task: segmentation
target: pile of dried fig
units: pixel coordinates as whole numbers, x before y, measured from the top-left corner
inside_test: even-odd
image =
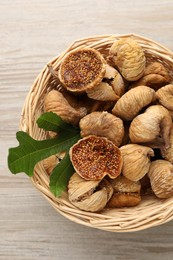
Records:
[[[61,117],[64,121],[79,127],[81,132],[81,139],[71,147],[69,155],[75,171],[68,184],[68,197],[71,203],[82,210],[96,212],[106,208],[137,206],[140,202],[142,196],[149,192],[159,198],[168,198],[173,196],[173,128],[172,118],[173,112],[173,85],[171,77],[167,68],[161,61],[149,61],[144,49],[133,38],[124,38],[115,41],[110,48],[107,56],[102,54],[96,49],[87,47],[75,50],[67,54],[61,62],[58,72],[52,74],[57,76],[61,86],[60,90],[53,89],[47,95],[44,101],[44,110],[54,112]],[[48,173],[58,162],[56,157],[52,157],[44,163]]]

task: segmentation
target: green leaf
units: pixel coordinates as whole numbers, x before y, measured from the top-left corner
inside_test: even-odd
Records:
[[[45,112],[47,113],[43,113],[37,120],[37,123],[39,127],[39,128],[43,128],[44,130],[49,131],[59,132],[63,130],[63,131],[72,132],[78,132],[80,128],[74,127],[72,125],[65,122],[56,114],[52,112]]]
[[[69,180],[73,173],[75,172],[70,160],[69,155],[70,154],[66,153],[65,157],[60,161],[54,169],[50,177],[50,184],[49,184],[51,192],[56,196],[60,196],[63,191],[65,191]]]
[[[76,132],[76,133],[64,131],[59,134],[58,138],[51,139],[47,140],[35,140],[32,138],[26,133],[22,131],[18,131],[16,135],[17,139],[19,142],[19,146],[14,148],[10,148],[9,150],[8,161],[8,166],[11,172],[14,174],[21,172],[25,172],[28,176],[33,176],[34,166],[35,168],[36,163],[52,155],[62,151],[68,151],[70,147],[80,139],[80,134]]]

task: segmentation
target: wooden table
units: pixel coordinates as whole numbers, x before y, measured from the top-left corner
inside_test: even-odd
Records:
[[[22,0],[0,0],[0,59],[1,63],[0,76],[0,203],[0,260],[53,260],[57,259],[70,260],[97,260],[113,259],[122,260],[142,260],[146,259],[169,260],[173,259],[173,222],[147,230],[133,233],[111,233],[85,227],[71,222],[56,212],[32,185],[29,179],[23,174],[13,176],[7,168],[6,160],[9,147],[16,146],[15,134],[18,129],[20,114],[24,100],[36,76],[47,62],[61,52],[74,40],[92,35],[136,33],[153,39],[173,50],[173,0],[167,0],[133,1],[121,0],[89,0],[85,1],[79,0],[32,0],[28,1]]]

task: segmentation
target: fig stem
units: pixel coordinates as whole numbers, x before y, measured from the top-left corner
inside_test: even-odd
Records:
[[[53,69],[52,64],[47,64],[48,69],[50,74],[57,79],[58,79],[59,82],[59,80],[58,73]]]

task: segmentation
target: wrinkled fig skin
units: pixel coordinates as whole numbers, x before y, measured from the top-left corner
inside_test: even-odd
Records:
[[[168,71],[162,63],[158,62],[151,62],[153,63],[149,63],[146,67],[143,75],[144,76],[151,74],[157,74],[162,76],[169,82],[171,79]]]
[[[154,151],[149,147],[139,145],[135,144],[128,144],[126,145],[121,147],[120,149],[123,159],[122,174],[127,178],[132,181],[138,181],[144,177],[148,172],[150,165],[151,162],[150,159],[151,156],[154,156]]]
[[[68,186],[68,194],[69,200],[73,205],[82,210],[93,212],[97,212],[103,209],[104,208],[111,197],[113,193],[113,189],[109,182],[105,180],[101,181],[87,181],[82,178],[76,173],[74,173],[70,179]]]
[[[125,92],[125,83],[120,73],[117,73],[116,77],[110,82],[111,85],[115,93],[118,97],[121,97]]]
[[[121,95],[123,95],[125,91],[125,84],[123,79],[119,72],[114,68],[107,64],[106,65],[106,71],[104,77],[104,78],[106,82],[102,82],[91,89],[87,90],[86,92],[89,98],[96,100],[103,101],[117,101]]]
[[[122,142],[124,135],[124,130],[123,121],[119,118],[105,111],[103,112],[94,112],[87,115],[81,119],[79,124],[81,131],[81,136],[84,137],[90,135],[94,135],[106,137],[113,142],[116,146],[120,146]]]
[[[88,110],[84,107],[75,108],[70,105],[67,100],[59,91],[53,90],[46,95],[44,102],[44,108],[45,112],[49,112],[51,111],[55,113],[62,118],[65,122],[70,123],[76,125],[78,124],[80,119],[86,115],[87,111]]]
[[[173,164],[173,127],[172,125],[170,136],[170,147],[167,149],[161,148],[161,154],[163,158]]]
[[[169,110],[173,111],[173,84],[168,84],[170,85],[167,85],[159,89],[156,93],[156,97],[161,105],[162,105]]]
[[[164,199],[171,197],[173,194],[173,166],[170,162],[163,160],[157,160],[152,162],[150,167],[148,175],[150,179],[151,186],[154,193],[158,198],[166,198]]]
[[[118,72],[116,69],[108,64],[106,64],[105,69],[105,73],[104,78],[107,79],[111,80],[114,79]]]
[[[171,116],[173,122],[173,110],[168,110]]]
[[[130,88],[133,88],[141,85],[145,85],[152,88],[156,90],[165,85],[171,82],[171,78],[167,70],[164,66],[164,65],[158,62],[155,62],[148,64],[145,70],[142,78],[130,85]]]
[[[109,83],[112,87],[115,93],[118,97],[122,96],[125,92],[125,83],[122,76],[121,75],[118,71],[119,70],[117,70],[111,66],[107,64],[106,67],[106,72],[104,78],[105,79],[107,79]]]
[[[134,182],[128,179],[122,175],[121,175],[116,178],[117,179],[111,180],[111,184],[114,190],[114,192],[112,196],[107,205],[108,208],[130,207],[135,206],[139,204],[141,200],[140,192],[141,186],[140,182]]]
[[[131,120],[138,114],[140,110],[152,102],[155,98],[155,91],[152,89],[146,86],[139,86],[137,87],[132,89],[125,93],[116,103],[113,109],[112,108],[112,113],[117,116],[125,120]]]
[[[130,140],[134,143],[147,143],[152,142],[160,136],[163,138],[164,144],[164,146],[167,150],[170,146],[170,133],[172,125],[172,120],[170,115],[167,109],[160,105],[153,105],[146,109],[144,113],[139,115],[135,117],[131,123],[129,131]]]
[[[121,39],[117,41],[111,46],[110,51],[110,58],[114,64],[116,66],[117,66],[120,72],[125,79],[129,81],[133,81],[137,80],[142,77],[143,74],[145,69],[146,60],[145,55],[142,48],[137,42],[132,39],[128,38],[130,39]]]
[[[119,98],[120,97],[116,95],[112,87],[112,86],[105,82],[101,82],[100,84],[90,90],[86,91],[87,94],[89,98],[96,100],[103,101],[117,101]]]
[[[121,174],[121,175],[116,178],[117,179],[110,180],[110,184],[111,184],[114,190],[114,192],[131,193],[140,193],[141,187],[141,185],[139,181],[132,181],[127,178]]]
[[[132,88],[138,87],[136,86],[144,85],[154,89],[155,90],[159,89],[159,88],[168,83],[163,76],[156,74],[151,74],[144,76],[133,84],[129,86],[130,90]]]

